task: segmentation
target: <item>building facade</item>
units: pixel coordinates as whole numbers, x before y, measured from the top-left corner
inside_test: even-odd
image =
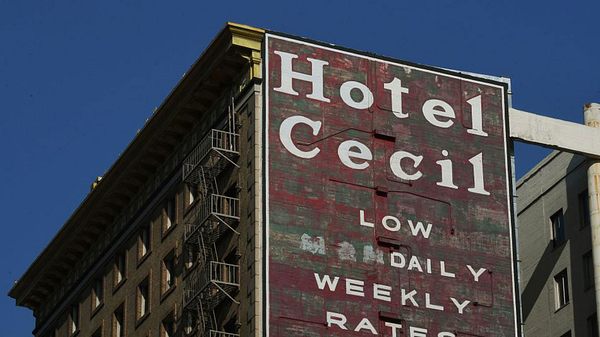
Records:
[[[550,336],[555,337],[580,336],[598,336],[594,283],[588,192],[587,170],[590,164],[584,157],[568,153],[554,151],[517,182],[517,194],[521,283],[522,311],[525,337]]]
[[[36,318],[35,337],[111,336],[196,337],[276,336],[285,337],[366,335],[455,337],[460,336],[518,336],[520,329],[514,258],[514,229],[510,203],[509,155],[507,122],[509,80],[423,66],[228,23],[106,174],[100,180],[56,236],[9,293],[21,305],[32,309]]]
[[[98,181],[82,203],[9,293],[19,305],[30,308],[37,320],[33,335],[42,337],[90,336],[94,337],[151,336],[203,336],[218,337],[253,336],[258,329],[260,309],[253,299],[260,298],[256,266],[261,242],[255,231],[262,218],[256,207],[255,192],[260,189],[260,156],[256,124],[261,115],[261,45],[264,34],[261,30],[228,23],[105,175]]]

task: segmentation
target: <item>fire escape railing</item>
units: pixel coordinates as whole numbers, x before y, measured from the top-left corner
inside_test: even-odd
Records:
[[[182,177],[184,182],[198,188],[200,194],[192,207],[185,216],[184,243],[193,255],[188,266],[189,270],[184,280],[183,301],[184,317],[188,322],[185,331],[200,337],[236,337],[240,335],[220,330],[214,308],[227,299],[239,304],[234,297],[240,286],[239,265],[223,261],[219,256],[216,244],[227,231],[239,234],[237,230],[240,219],[240,200],[233,196],[220,194],[216,184],[220,175],[232,166],[238,167],[236,162],[239,155],[239,134],[229,131],[212,129],[196,146],[183,162]]]

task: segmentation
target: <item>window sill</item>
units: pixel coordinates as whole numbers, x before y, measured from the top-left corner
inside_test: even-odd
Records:
[[[183,272],[182,279],[184,279],[184,280],[196,269],[199,264],[196,260],[189,268],[184,267]]]
[[[128,279],[124,278],[122,280],[113,286],[113,294],[117,292],[123,285],[126,281]]]
[[[196,333],[200,330],[196,327],[192,327],[194,328],[191,328],[189,332],[186,332],[184,327],[183,333],[183,336],[192,336],[196,335]]]
[[[102,308],[104,306],[104,302],[102,302],[99,304],[94,308],[93,307],[90,315],[90,319],[94,317]]]
[[[200,201],[200,197],[197,197],[199,198],[195,200],[191,203],[185,207],[184,214],[184,218],[187,217],[188,213],[196,207],[196,206]]]
[[[141,256],[138,257],[137,266],[135,267],[139,268],[141,264],[143,264],[144,260],[145,262],[151,254],[152,251],[148,251],[145,255]]]
[[[567,302],[567,303],[561,306],[554,311],[555,314],[562,310],[564,308],[568,306],[570,302]]]
[[[173,223],[168,229],[163,230],[162,235],[161,241],[163,241],[168,237],[170,233],[174,231],[174,229],[177,225],[177,223]]]
[[[135,325],[136,330],[147,318],[150,315],[150,311],[148,311],[142,316],[138,318],[137,319]]]
[[[161,296],[160,301],[161,303],[173,292],[176,287],[175,283],[174,285],[173,285],[162,293]]]

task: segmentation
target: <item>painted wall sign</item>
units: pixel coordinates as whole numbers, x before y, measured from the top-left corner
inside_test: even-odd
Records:
[[[444,71],[385,60],[293,39],[269,34],[266,40],[266,205],[266,334],[273,337],[342,336],[516,336],[516,319],[506,132],[506,87],[503,83],[467,77]]]

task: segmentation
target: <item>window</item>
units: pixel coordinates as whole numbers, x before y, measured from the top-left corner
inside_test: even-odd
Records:
[[[118,254],[115,259],[114,274],[114,286],[115,288],[119,286],[125,281],[126,277],[126,252],[121,252],[123,253]]]
[[[187,205],[190,205],[194,203],[194,202],[197,198],[196,193],[195,194],[196,189],[192,187],[187,187],[188,191],[188,200]]]
[[[124,337],[125,335],[124,304],[121,304],[115,311],[113,314],[112,321],[112,337]]]
[[[72,335],[79,331],[79,304],[74,304],[70,309],[68,323],[69,331],[69,335]]]
[[[165,215],[163,223],[163,233],[165,233],[171,229],[176,223],[176,202],[175,197],[170,197],[167,201],[165,208]]]
[[[162,260],[161,284],[161,293],[165,294],[164,293],[169,290],[175,286],[175,255],[173,250]]]
[[[185,204],[188,206],[192,205],[195,201],[199,199],[199,191],[198,187],[194,185],[186,184],[185,186],[186,194],[185,192],[186,199]]]
[[[194,249],[190,244],[185,247],[184,264],[185,269],[189,271],[194,265],[196,259],[196,255]]]
[[[592,251],[590,251],[585,254],[582,256],[583,270],[584,290],[588,290],[594,286],[594,271],[593,258]]]
[[[569,303],[569,299],[568,280],[567,270],[566,269],[554,276],[555,301],[555,309],[557,310],[565,306]]]
[[[175,334],[175,324],[173,316],[171,312],[161,323],[160,330],[160,337],[173,337]]]
[[[91,302],[92,304],[92,312],[93,312],[97,309],[103,304],[104,296],[104,281],[103,277],[98,277],[100,278],[95,279],[93,283],[92,292]]]
[[[140,262],[147,256],[151,249],[151,227],[152,226],[148,225],[144,227],[143,227],[140,232],[138,238],[138,262]]]
[[[588,190],[586,189],[578,195],[579,207],[579,217],[580,223],[581,229],[590,225],[589,199]]]
[[[561,244],[566,240],[564,218],[562,209],[561,209],[550,217],[550,221],[552,226],[552,237],[555,247]]]
[[[149,288],[150,290],[149,283],[149,277],[147,277],[138,285],[137,290],[136,305],[137,309],[136,314],[136,319],[140,319],[146,316],[150,311],[150,300],[149,293],[150,295]]]
[[[196,329],[198,324],[196,319],[196,315],[193,313],[189,311],[186,312],[183,329],[185,335],[191,335]]]
[[[598,335],[598,328],[597,315],[598,314],[594,313],[588,317],[586,322],[587,328],[587,336],[592,337],[597,337]]]

